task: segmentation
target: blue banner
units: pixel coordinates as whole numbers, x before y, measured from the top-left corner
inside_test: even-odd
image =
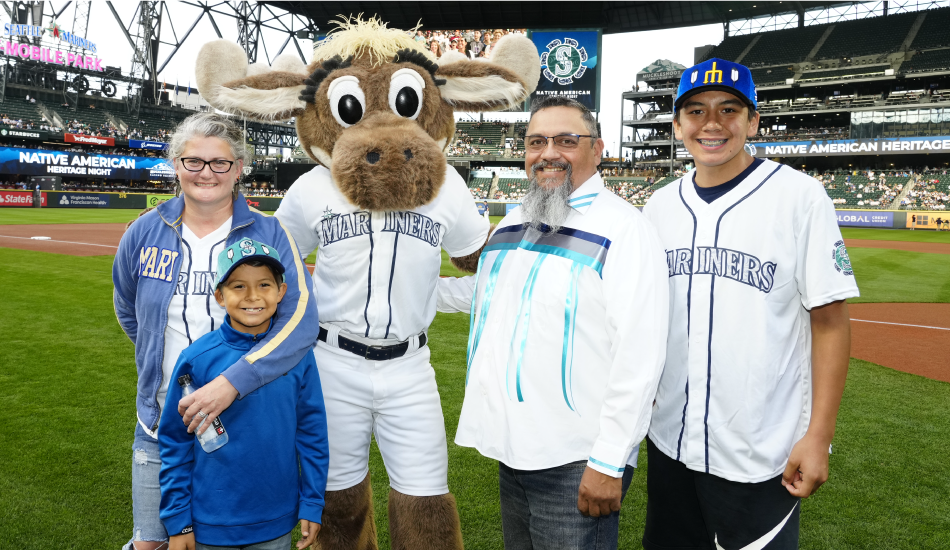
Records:
[[[557,95],[577,100],[591,110],[599,110],[599,84],[600,80],[598,58],[601,42],[600,30],[566,30],[564,31],[532,31],[529,36],[537,48],[541,61],[542,74],[532,98],[548,95]]]
[[[109,208],[111,194],[82,193],[63,193],[53,206],[62,207],[87,208]]]
[[[168,150],[168,143],[160,142],[148,141],[129,139],[129,147],[132,148],[152,150]]]
[[[32,175],[58,175],[64,178],[98,178],[138,180],[174,179],[174,171],[163,158],[132,157],[81,152],[72,152],[0,147],[0,173],[5,174]]]
[[[838,226],[874,227],[887,228],[893,228],[893,212],[871,211],[847,211],[837,211]]]
[[[746,143],[745,148],[751,155],[759,157],[788,157],[878,155],[918,153],[926,154],[933,153],[950,153],[950,136],[927,136],[920,137],[878,138],[812,141],[766,142]]]

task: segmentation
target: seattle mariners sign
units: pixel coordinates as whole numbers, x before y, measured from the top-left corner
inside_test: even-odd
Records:
[[[548,44],[548,52],[542,54],[540,60],[542,67],[544,67],[543,76],[553,83],[557,79],[558,84],[573,84],[574,77],[581,78],[588,68],[582,64],[588,60],[588,55],[584,47],[578,48],[579,43],[571,38],[566,38],[563,43],[557,39]]]
[[[600,32],[596,30],[582,31],[573,31],[532,32],[528,34],[538,50],[543,75],[532,98],[547,95],[561,95],[578,101],[594,111],[599,108],[598,90],[599,86],[598,54],[600,50]]]

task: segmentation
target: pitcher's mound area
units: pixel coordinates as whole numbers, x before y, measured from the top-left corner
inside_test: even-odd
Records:
[[[950,304],[912,303],[876,303],[872,304],[849,304],[849,310],[851,319],[852,339],[851,356],[902,371],[950,383]]]

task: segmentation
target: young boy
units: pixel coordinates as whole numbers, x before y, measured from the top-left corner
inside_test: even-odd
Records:
[[[177,404],[183,394],[178,379],[189,374],[196,389],[215,378],[267,334],[278,305],[287,289],[281,278],[284,270],[276,249],[246,237],[219,254],[215,298],[228,313],[222,326],[200,338],[183,351],[174,370],[160,424],[159,441],[162,465],[159,478],[162,492],[160,515],[170,536],[169,550],[202,549],[210,545],[263,550],[290,549],[291,533],[299,518],[303,536],[297,548],[309,547],[320,530],[329,457],[325,410],[319,377],[312,350],[289,372],[234,403],[219,416],[230,441],[210,454],[204,451],[193,433],[188,432],[177,412]]]
[[[671,302],[671,321],[666,362],[657,395],[648,440],[648,505],[643,545],[646,549],[743,548],[793,549],[798,547],[800,500],[812,494],[828,478],[828,456],[848,366],[851,328],[845,299],[859,295],[832,203],[819,182],[787,166],[750,156],[745,147],[746,138],[757,134],[756,91],[748,67],[720,59],[711,59],[684,71],[674,104],[674,131],[695,160],[695,169],[654,194],[643,212],[656,226],[667,252]]]

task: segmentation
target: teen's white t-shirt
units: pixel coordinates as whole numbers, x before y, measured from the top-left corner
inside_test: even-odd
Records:
[[[215,301],[214,294],[218,256],[226,246],[226,241],[232,222],[230,217],[221,226],[203,238],[198,238],[185,224],[181,225],[183,244],[181,257],[183,262],[176,287],[168,308],[168,319],[165,332],[162,385],[157,396],[160,407],[164,407],[169,383],[178,383],[170,379],[182,351],[200,337],[217,328],[224,322],[226,311]]]

